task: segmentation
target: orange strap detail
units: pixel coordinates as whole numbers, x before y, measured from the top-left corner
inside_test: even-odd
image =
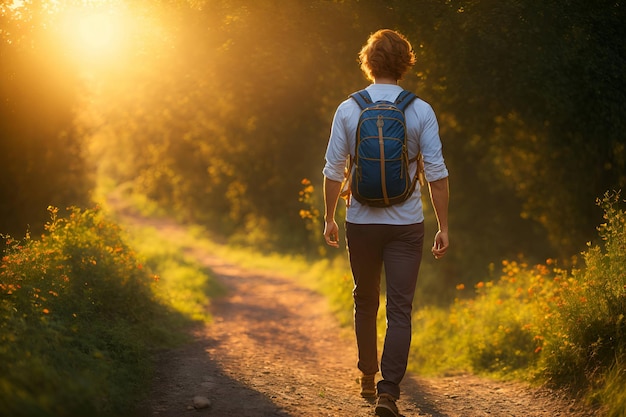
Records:
[[[377,124],[379,137],[380,155],[381,180],[382,190],[384,200],[386,205],[389,205],[389,199],[386,186],[385,163],[384,141],[383,132],[384,121],[383,120],[383,116],[379,114],[378,117]]]

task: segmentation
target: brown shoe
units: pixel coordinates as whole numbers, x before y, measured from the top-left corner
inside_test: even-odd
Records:
[[[361,387],[361,396],[365,398],[370,398],[376,396],[375,374],[368,375],[362,374],[359,380]]]
[[[400,417],[398,409],[395,402],[395,398],[389,394],[384,393],[379,395],[377,403],[375,410],[376,415],[380,417]]]

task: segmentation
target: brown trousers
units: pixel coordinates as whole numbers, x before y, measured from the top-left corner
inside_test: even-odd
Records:
[[[424,238],[424,224],[399,225],[362,224],[346,223],[346,237],[351,267],[354,280],[355,329],[358,351],[358,368],[365,374],[373,374],[379,371],[378,360],[376,320],[379,306],[381,275],[383,264],[385,273],[387,326],[380,366],[383,379],[378,384],[378,392],[390,394],[398,399],[400,395],[399,385],[405,374],[411,340],[411,312],[421,258]]]

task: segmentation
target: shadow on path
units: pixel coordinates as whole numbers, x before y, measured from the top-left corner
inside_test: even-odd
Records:
[[[431,390],[427,384],[407,374],[402,383],[402,395],[401,404],[404,408],[401,412],[406,411],[405,416],[413,415],[435,417],[455,417],[444,412],[440,411],[439,407],[432,395]],[[409,413],[415,411],[416,413],[419,409],[419,414]]]
[[[211,358],[210,351],[217,342],[208,338],[198,337],[195,342],[182,348],[163,352],[157,356],[157,370],[153,378],[153,387],[149,402],[136,413],[134,417],[179,417],[188,415],[197,417],[208,416],[234,416],[287,417],[291,415],[273,402],[267,396],[232,378],[228,374],[220,365],[220,358]],[[210,407],[203,409],[194,409],[193,400],[195,396],[207,397],[211,403]]]

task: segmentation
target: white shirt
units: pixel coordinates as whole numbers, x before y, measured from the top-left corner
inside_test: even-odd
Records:
[[[414,158],[421,149],[424,160],[426,181],[431,182],[448,177],[448,171],[444,162],[438,124],[435,113],[429,104],[417,97],[405,110],[407,129],[407,142],[409,158]],[[333,119],[330,137],[325,157],[326,161],[323,171],[324,176],[331,180],[341,182],[344,178],[344,170],[348,156],[354,157],[358,119],[361,111],[358,105],[351,97],[338,106]],[[419,182],[412,196],[404,202],[388,207],[372,207],[361,204],[353,198],[346,212],[346,220],[351,223],[362,224],[380,224],[403,225],[419,223],[424,220]],[[401,86],[390,84],[372,84],[366,88],[373,102],[383,100],[394,102],[402,90]],[[414,178],[418,163],[412,162],[409,168],[412,178]]]

